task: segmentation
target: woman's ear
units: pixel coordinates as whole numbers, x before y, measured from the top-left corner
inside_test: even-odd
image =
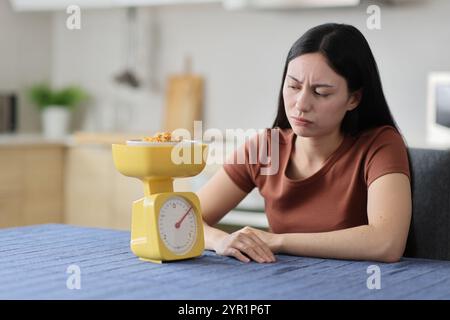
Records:
[[[350,94],[348,101],[347,110],[350,111],[357,107],[361,101],[362,97],[363,90],[362,88],[360,89],[355,91]]]

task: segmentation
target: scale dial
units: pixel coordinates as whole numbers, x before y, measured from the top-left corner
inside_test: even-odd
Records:
[[[167,199],[161,207],[158,220],[159,235],[166,247],[172,252],[177,255],[183,255],[189,252],[192,248],[196,241],[198,228],[195,209],[192,206],[187,200],[179,196],[175,196]]]

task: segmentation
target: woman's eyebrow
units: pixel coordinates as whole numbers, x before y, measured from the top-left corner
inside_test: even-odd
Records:
[[[331,88],[335,86],[328,84],[314,84],[311,86],[316,87],[327,87]],[[287,76],[289,77],[293,80],[299,83],[303,83],[294,77],[290,75]]]

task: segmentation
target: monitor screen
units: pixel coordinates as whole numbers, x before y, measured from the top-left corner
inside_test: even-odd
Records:
[[[426,145],[435,147],[440,146],[447,148],[450,148],[450,72],[431,72],[428,77],[427,122],[427,141]]]
[[[436,123],[440,125],[445,127],[450,128],[450,83],[436,84]]]

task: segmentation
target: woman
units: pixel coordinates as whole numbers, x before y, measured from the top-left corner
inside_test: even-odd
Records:
[[[369,46],[363,35],[353,26],[342,24],[324,24],[311,29],[295,42],[287,56],[279,97],[278,113],[270,133],[279,130],[279,169],[275,175],[260,175],[261,163],[252,164],[248,161],[249,143],[255,143],[255,138],[243,146],[247,158],[244,164],[226,163],[198,193],[202,207],[205,231],[206,248],[222,255],[232,256],[244,262],[274,262],[276,253],[327,258],[397,262],[403,254],[409,229],[412,207],[409,164],[407,149],[393,119],[383,93],[377,66]],[[265,200],[265,208],[271,232],[248,227],[229,234],[213,227],[226,213],[237,205],[256,186]],[[267,130],[268,145],[272,141]]]

